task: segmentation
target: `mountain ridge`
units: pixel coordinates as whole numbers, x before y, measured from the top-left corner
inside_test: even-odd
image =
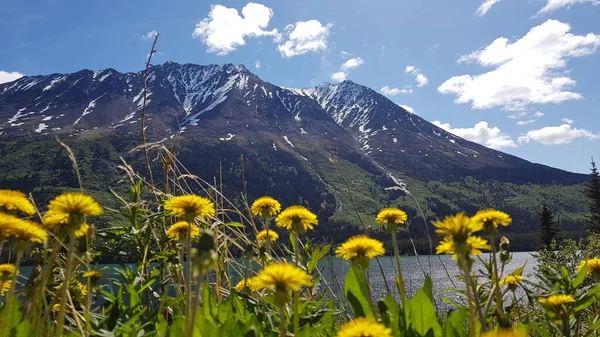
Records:
[[[235,195],[247,187],[250,199],[269,194],[288,204],[305,204],[317,212],[324,226],[318,230],[321,235],[342,239],[338,230],[365,222],[370,226],[378,209],[385,206],[402,207],[414,219],[413,226],[422,233],[430,220],[459,211],[473,212],[479,208],[494,207],[510,212],[514,219],[513,232],[528,232],[535,221],[539,203],[551,200],[569,231],[579,231],[584,227],[586,210],[581,191],[587,176],[533,163],[460,138],[407,111],[376,91],[351,81],[327,83],[304,89],[285,88],[266,82],[241,65],[202,65],[169,62],[149,68],[146,129],[148,143],[162,143],[174,150],[185,167],[208,182],[222,175],[227,195]],[[0,187],[23,189],[44,200],[50,187],[75,188],[78,184],[72,173],[68,157],[54,139],[56,135],[73,148],[78,158],[82,175],[92,189],[102,193],[122,178],[114,168],[123,156],[144,173],[143,159],[129,151],[141,142],[141,110],[143,103],[143,72],[121,73],[110,68],[101,70],[83,70],[75,73],[25,77],[0,86],[0,166],[4,173],[0,178]],[[161,171],[161,162],[157,159],[151,164]],[[248,184],[241,184],[243,170]],[[422,209],[426,219],[420,219]]]
[[[306,97],[317,103],[326,114],[353,137],[361,151],[389,170],[398,170],[403,173],[420,172],[431,173],[428,167],[449,169],[460,177],[477,174],[478,170],[506,168],[503,179],[513,179],[507,171],[516,165],[534,165],[543,170],[548,168],[460,138],[407,111],[382,95],[369,88],[347,80],[337,84],[325,83],[309,88],[297,89],[280,87],[262,80],[243,65],[226,64],[214,65],[181,64],[170,61],[149,68],[148,112],[152,117],[161,139],[184,133],[198,125],[204,114],[210,115],[232,96],[237,103],[245,103],[246,109],[264,113],[272,121],[292,116],[299,126],[303,117],[309,116],[314,120],[323,120],[321,113],[312,103],[299,98]],[[82,70],[74,73],[28,76],[0,86],[0,136],[13,134],[16,127],[29,126],[20,130],[30,134],[75,132],[98,128],[122,129],[126,132],[135,132],[141,108],[143,71],[121,73],[112,68],[98,70]],[[36,104],[22,107],[18,99],[25,93]],[[235,133],[225,130],[217,139],[235,137]],[[82,113],[54,113],[58,108],[61,112],[78,109]],[[66,122],[50,124],[68,114]],[[410,163],[432,162],[419,168]],[[238,113],[243,109],[229,105]],[[57,103],[55,98],[67,97]],[[301,125],[300,134],[307,133]],[[483,151],[485,160],[479,159]],[[111,114],[101,111],[111,109]],[[550,170],[545,173],[556,176]],[[225,124],[233,122],[230,117]],[[286,117],[283,108],[289,113]]]

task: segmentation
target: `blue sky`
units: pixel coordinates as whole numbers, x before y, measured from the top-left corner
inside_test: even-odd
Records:
[[[155,64],[169,60],[181,63],[242,63],[264,80],[286,87],[307,87],[323,81],[335,82],[345,78],[368,86],[387,95],[394,102],[411,108],[417,114],[463,137],[529,160],[577,172],[588,172],[590,156],[600,157],[600,83],[600,0],[412,0],[268,0],[252,3],[245,1],[107,1],[101,2],[57,0],[22,1],[3,1],[0,13],[0,29],[3,38],[0,47],[0,82],[10,80],[22,74],[29,75],[70,72],[111,67],[123,72],[141,70],[151,42],[143,36],[154,31],[161,32]]]

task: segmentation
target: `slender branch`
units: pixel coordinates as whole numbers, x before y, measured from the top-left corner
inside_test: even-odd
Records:
[[[154,39],[151,50],[148,56],[148,59],[146,63],[145,71],[143,79],[143,107],[141,117],[142,138],[144,155],[148,171],[151,184],[154,185],[153,180],[153,176],[149,158],[147,143],[146,132],[146,125],[145,123],[147,115],[147,83],[149,72],[151,65],[151,60],[153,55],[156,51],[155,46],[160,35],[157,33]]]

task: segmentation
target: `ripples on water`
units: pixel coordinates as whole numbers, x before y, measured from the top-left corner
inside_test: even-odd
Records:
[[[456,301],[457,297],[455,293],[447,289],[452,288],[459,288],[464,289],[464,284],[459,281],[456,276],[460,273],[456,263],[452,260],[450,255],[436,255],[432,256],[401,256],[401,262],[407,293],[409,297],[415,294],[418,289],[422,287],[425,279],[424,273],[429,274],[433,280],[434,294],[438,308],[445,310],[451,308],[440,300],[440,297],[448,297]],[[393,255],[378,258],[384,273],[382,273],[378,263],[373,259],[370,264],[369,277],[371,289],[376,300],[381,299],[388,293],[385,284],[386,280],[393,295],[399,299],[394,281],[396,274],[396,265]],[[322,260],[321,268],[324,278],[321,286],[325,286],[325,282],[332,289],[337,296],[343,296],[344,290],[344,280],[349,268],[350,262],[334,257],[327,257]],[[505,268],[505,275],[526,264],[524,276],[531,274],[537,263],[531,252],[513,253],[512,261]],[[105,276],[109,278],[117,277],[113,270],[119,265],[97,265],[96,270],[107,268],[104,272]],[[20,275],[27,277],[31,274],[31,267],[24,266],[20,270]],[[482,265],[477,261],[472,270],[476,270]],[[481,258],[487,259],[486,253]]]
[[[406,288],[409,297],[415,294],[418,289],[422,287],[425,279],[424,272],[432,277],[434,289],[434,296],[439,307],[445,310],[451,308],[439,300],[440,297],[447,297],[457,301],[457,296],[448,288],[457,288],[464,289],[464,284],[456,277],[460,272],[456,263],[449,254],[436,256],[401,256],[401,265]],[[375,299],[381,299],[388,293],[385,284],[386,280],[393,295],[399,300],[395,284],[396,268],[395,258],[391,256],[379,257],[383,271],[383,275],[378,264],[375,260],[371,260],[369,271],[369,279],[372,291]],[[349,262],[334,258],[323,266],[323,273],[324,277],[336,294],[343,294],[345,276],[349,268]],[[513,253],[512,261],[505,267],[504,276],[527,263],[523,275],[526,276],[532,273],[537,263],[531,252]],[[474,272],[483,266],[477,261],[473,267]],[[487,254],[483,254],[482,259],[487,259]]]

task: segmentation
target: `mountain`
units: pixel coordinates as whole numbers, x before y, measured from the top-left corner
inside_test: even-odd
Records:
[[[255,194],[278,194],[292,202],[306,202],[312,205],[328,204],[326,219],[357,223],[349,214],[347,179],[339,179],[340,171],[350,173],[350,182],[360,186],[354,199],[364,202],[359,213],[371,216],[375,210],[389,203],[411,207],[406,188],[419,197],[429,217],[463,209],[469,210],[486,206],[503,207],[524,216],[522,227],[536,218],[535,208],[540,200],[552,198],[574,228],[580,228],[585,210],[579,196],[559,197],[567,191],[572,195],[588,177],[533,163],[480,145],[446,132],[367,87],[348,81],[336,84],[324,83],[311,88],[295,89],[276,86],[262,80],[241,65],[199,65],[169,62],[149,68],[147,103],[149,141],[180,145],[183,163],[197,169],[197,173],[211,182],[217,168],[227,159],[230,181],[239,181],[238,155],[243,154],[256,164]],[[8,167],[28,157],[16,157],[26,142],[47,145],[56,135],[88,150],[106,146],[102,153],[109,158],[129,150],[122,148],[123,144],[134,145],[140,138],[144,72],[120,73],[112,68],[98,71],[84,70],[74,73],[23,77],[13,82],[0,84],[0,140],[6,147],[0,154]],[[26,177],[40,173],[33,169],[14,168],[7,171],[4,184],[17,184]],[[60,184],[59,180],[39,177],[44,184]],[[50,157],[37,160],[50,169],[48,162],[57,158]],[[523,196],[532,197],[526,201],[514,201]],[[464,191],[474,181],[475,190]],[[28,145],[29,152],[35,152],[33,145]],[[232,182],[232,193],[239,186]]]

